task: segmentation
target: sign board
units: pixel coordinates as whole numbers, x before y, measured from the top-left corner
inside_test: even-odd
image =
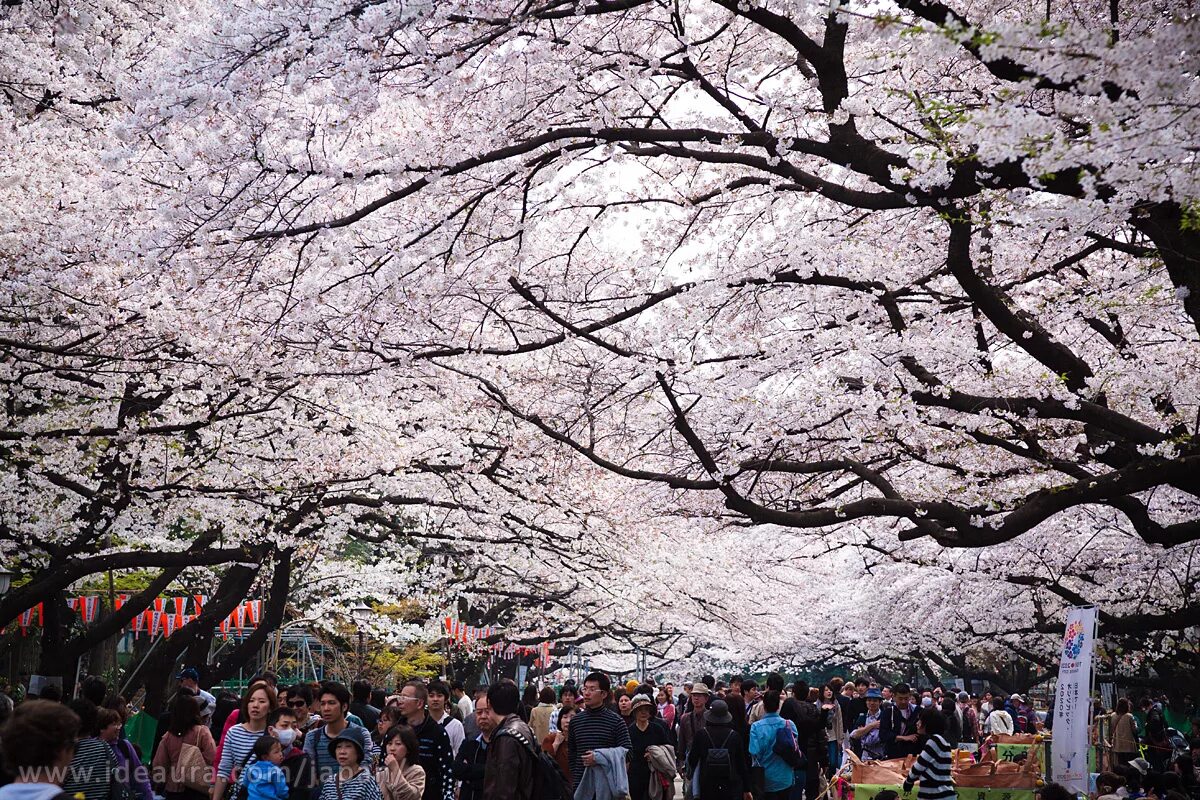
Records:
[[[1050,770],[1051,778],[1073,792],[1087,794],[1089,786],[1089,735],[1091,704],[1091,688],[1097,611],[1095,607],[1072,608],[1068,613],[1065,632],[1060,653],[1060,665],[1054,704],[1054,720]]]

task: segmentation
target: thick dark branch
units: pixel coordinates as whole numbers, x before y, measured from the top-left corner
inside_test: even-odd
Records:
[[[214,566],[238,561],[253,562],[260,560],[264,551],[263,546],[248,547],[205,549],[165,552],[141,551],[112,553],[84,558],[72,558],[58,564],[28,584],[12,590],[0,599],[0,624],[7,624],[24,610],[50,598],[53,593],[86,576],[109,570],[133,569],[152,567],[166,568],[173,567]]]
[[[946,5],[935,0],[896,0],[898,6],[908,10],[920,18],[939,26],[956,28],[960,33],[959,41],[962,47],[977,59],[992,75],[1003,80],[1015,82],[1034,82],[1035,88],[1082,93],[1079,80],[1064,81],[1052,79],[1008,57],[985,59],[974,35],[980,28]],[[1110,81],[1105,81],[1101,84],[1104,95],[1111,100],[1117,100],[1126,95],[1137,97],[1136,93],[1131,92]]]
[[[1010,301],[997,289],[981,278],[973,263],[970,250],[973,225],[967,219],[951,222],[947,258],[947,265],[955,278],[991,323],[1017,345],[1058,375],[1064,376],[1071,391],[1079,392],[1087,388],[1087,379],[1094,375],[1090,367],[1067,347],[1056,340],[1030,315],[1012,310]]]

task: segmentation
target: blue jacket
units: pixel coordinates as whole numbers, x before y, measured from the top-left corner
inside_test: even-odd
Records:
[[[248,794],[248,800],[288,800],[289,790],[284,772],[281,768],[268,761],[256,761],[248,766],[244,771],[240,780],[246,783]]]
[[[778,731],[786,726],[795,734],[795,726],[789,721],[783,720],[777,712],[768,712],[762,718],[751,725],[749,751],[753,761],[764,769],[765,790],[769,792],[777,792],[791,787],[794,780],[794,773],[792,767],[782,760],[773,750]]]

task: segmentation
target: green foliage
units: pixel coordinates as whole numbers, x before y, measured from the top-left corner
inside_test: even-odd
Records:
[[[1194,200],[1184,204],[1182,208],[1182,213],[1180,229],[1185,232],[1200,232],[1200,201]]]

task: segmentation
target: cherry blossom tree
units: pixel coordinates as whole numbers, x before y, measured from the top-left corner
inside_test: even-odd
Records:
[[[11,240],[22,302],[45,273],[50,306],[96,320],[53,335],[45,320],[28,317],[20,357],[37,352],[36,379],[61,387],[52,411],[26,411],[13,468],[38,476],[25,490],[29,504],[74,519],[84,493],[62,504],[52,472],[105,496],[85,540],[100,543],[108,524],[157,529],[197,507],[247,546],[319,535],[333,550],[352,538],[422,565],[430,608],[460,592],[532,636],[577,632],[598,647],[653,643],[662,659],[725,647],[764,660],[838,654],[914,657],[977,672],[964,653],[1001,651],[1052,660],[1054,630],[1066,604],[1103,605],[1105,637],[1178,653],[1196,619],[1191,568],[1198,533],[1196,340],[1200,330],[1193,19],[1169,4],[818,3],[743,0],[435,3],[274,0],[271,3],[193,2],[129,20],[109,74],[46,47],[39,91],[12,94],[13,136],[58,177],[12,193],[18,211],[45,196],[98,197],[66,209],[69,237],[48,226]],[[121,364],[152,356],[133,373],[105,377],[94,402],[62,361],[119,339]],[[197,464],[153,483],[78,481],[128,463],[135,444],[144,474],[161,474],[172,446],[197,448]],[[88,59],[108,54],[88,20],[43,19],[48,42],[63,32]],[[105,408],[113,451],[78,455],[82,410]],[[24,440],[65,429],[58,465]],[[36,121],[75,98],[89,123]],[[103,297],[95,309],[61,295]],[[904,610],[883,626],[877,607]]]

